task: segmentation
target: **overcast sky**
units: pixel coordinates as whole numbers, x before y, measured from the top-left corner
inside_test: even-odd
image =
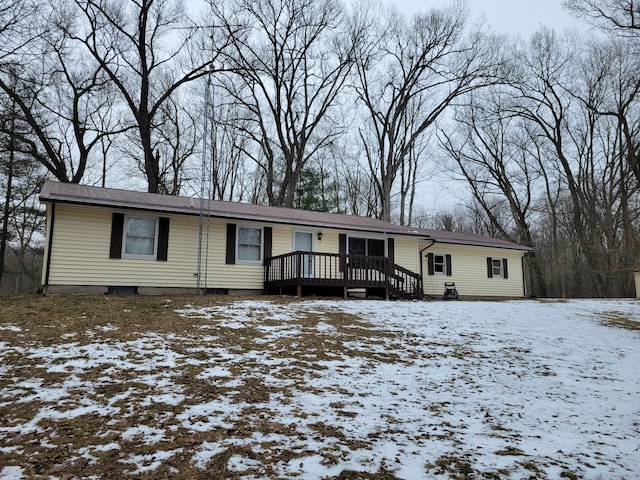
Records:
[[[484,14],[487,23],[497,33],[519,34],[526,39],[541,26],[542,24],[560,31],[566,28],[585,28],[584,24],[572,17],[562,6],[562,0],[467,0],[473,20]],[[450,4],[451,0],[395,0],[395,4],[399,11],[409,14],[414,13],[419,10],[426,10],[432,7],[442,7]]]
[[[487,22],[497,33],[519,34],[526,39],[542,25],[559,30],[576,27],[583,29],[587,28],[584,23],[573,18],[562,6],[562,0],[466,0],[474,20],[484,15]],[[398,10],[409,15],[420,10],[425,11],[432,7],[443,7],[451,4],[453,0],[381,0],[387,4],[395,4]],[[194,13],[205,7],[205,2],[201,0],[185,0],[187,5]],[[352,0],[342,0],[347,4]]]

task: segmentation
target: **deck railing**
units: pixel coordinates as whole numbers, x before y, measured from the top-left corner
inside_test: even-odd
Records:
[[[422,298],[422,284],[420,275],[393,263],[386,257],[358,255],[345,255],[326,253],[297,251],[265,259],[265,288],[292,286],[342,287],[349,288],[385,289],[388,295],[400,298]]]

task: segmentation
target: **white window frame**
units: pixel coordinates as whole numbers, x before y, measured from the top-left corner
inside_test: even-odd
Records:
[[[446,268],[446,254],[435,254],[434,252],[433,259],[433,267],[434,275],[439,275],[446,276],[447,273]],[[436,266],[441,264],[442,266],[442,271],[438,271]],[[437,261],[438,258],[441,258],[442,261],[440,262]]]
[[[123,258],[142,259],[154,260],[157,258],[159,226],[159,218],[154,216],[136,215],[125,215],[123,229],[123,233],[121,257]],[[136,254],[126,253],[127,241],[127,228],[128,224],[131,219],[138,219],[153,220],[155,223],[155,227],[153,249],[153,254]]]
[[[492,258],[492,278],[503,278],[503,265],[504,259],[502,258]],[[499,272],[500,273],[496,273],[496,265],[498,266]]]
[[[235,252],[236,256],[236,264],[262,265],[263,261],[264,243],[264,228],[260,226],[250,225],[237,225]],[[260,231],[259,258],[258,260],[242,259],[240,257],[240,233],[241,229],[251,229]],[[245,245],[254,245],[252,244],[242,244]]]

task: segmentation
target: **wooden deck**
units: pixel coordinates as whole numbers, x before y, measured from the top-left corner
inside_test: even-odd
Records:
[[[265,271],[264,288],[267,293],[293,293],[299,296],[306,294],[330,294],[346,296],[349,289],[363,289],[367,295],[379,295],[385,298],[422,299],[422,280],[420,275],[393,263],[386,257],[335,254],[298,251],[265,259]]]

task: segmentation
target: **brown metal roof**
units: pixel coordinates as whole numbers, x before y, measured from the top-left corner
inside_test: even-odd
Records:
[[[317,227],[327,227],[355,231],[363,231],[388,234],[417,236],[439,242],[527,250],[531,249],[513,243],[472,234],[422,229],[396,225],[373,218],[302,210],[243,203],[210,200],[205,202],[202,206],[212,217]],[[106,207],[192,215],[200,215],[201,207],[201,200],[193,197],[183,197],[65,183],[46,181],[39,198],[43,202],[58,202]]]
[[[508,241],[480,235],[467,233],[428,229],[420,229],[425,235],[439,243],[444,243],[465,245],[482,246],[498,248],[516,249],[526,251],[534,251],[529,247],[513,243]]]

